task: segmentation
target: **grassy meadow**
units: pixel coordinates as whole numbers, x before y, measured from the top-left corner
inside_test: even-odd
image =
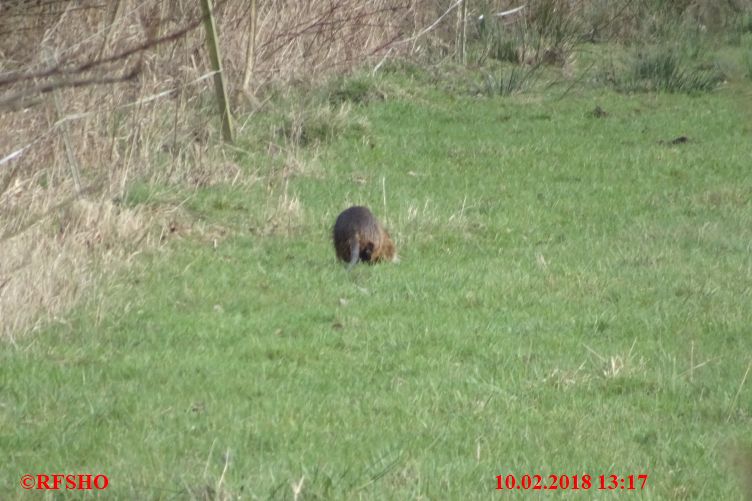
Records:
[[[187,192],[171,187],[133,185],[126,204],[180,204],[199,228],[139,257],[131,268],[114,275],[72,313],[0,350],[0,498],[29,499],[45,496],[21,490],[19,479],[24,473],[104,473],[111,483],[102,496],[121,499],[502,499],[532,494],[496,490],[496,475],[649,475],[645,490],[624,491],[566,490],[538,495],[553,498],[744,499],[736,457],[752,444],[752,86],[747,80],[698,94],[647,92],[620,94],[601,86],[555,86],[509,96],[477,91],[437,84],[427,72],[392,65],[372,79],[345,80],[342,93],[329,92],[332,115],[306,117],[277,131],[281,140],[328,136],[315,124],[340,124],[332,137],[301,148],[298,164],[264,165],[252,135],[229,153],[251,173],[273,168],[285,173],[250,185],[220,184]],[[329,232],[337,213],[351,204],[368,204],[393,234],[401,257],[400,263],[357,267],[349,274],[335,259]],[[257,117],[259,134],[272,129],[275,117]]]

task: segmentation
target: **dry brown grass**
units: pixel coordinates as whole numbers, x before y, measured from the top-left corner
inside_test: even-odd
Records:
[[[84,293],[95,286],[104,274],[114,272],[120,264],[128,262],[145,247],[153,247],[163,241],[176,223],[167,223],[165,217],[159,218],[165,222],[164,231],[155,224],[155,215],[142,208],[121,208],[106,200],[92,200],[80,199],[64,205],[48,217],[39,218],[22,231],[5,238],[2,243],[3,258],[0,263],[0,336],[12,341],[15,336],[38,325],[40,311],[52,317],[62,313]],[[36,187],[37,192],[20,195],[36,199],[30,203],[46,204],[50,199]],[[10,193],[14,198],[21,189],[36,190],[32,187],[16,186]]]

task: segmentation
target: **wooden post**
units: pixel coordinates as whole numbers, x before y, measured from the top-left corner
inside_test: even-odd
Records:
[[[462,0],[458,13],[458,30],[457,34],[458,42],[458,57],[461,64],[465,64],[466,60],[466,38],[467,16],[467,0]]]
[[[234,132],[231,113],[224,80],[218,37],[211,4],[211,0],[200,0],[202,8],[207,40],[207,45],[214,75],[215,90],[221,118],[222,122],[222,133],[224,140],[230,143],[234,143]]]

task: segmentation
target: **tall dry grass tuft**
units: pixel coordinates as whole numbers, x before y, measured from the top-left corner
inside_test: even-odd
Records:
[[[23,227],[17,228],[7,225],[1,230],[3,258],[0,262],[0,337],[11,341],[40,323],[40,311],[53,318],[63,313],[88,290],[94,288],[105,274],[114,272],[121,264],[126,263],[142,249],[158,245],[176,224],[167,220],[167,215],[156,216],[143,208],[124,208],[102,199],[76,199],[50,210],[50,197],[43,193],[44,189],[29,183],[18,183],[0,198],[0,204],[6,207],[19,203],[26,207],[35,207],[35,212],[50,214],[32,221],[23,221]],[[155,223],[163,220],[164,231]]]

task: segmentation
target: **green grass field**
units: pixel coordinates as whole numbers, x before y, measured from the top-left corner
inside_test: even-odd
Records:
[[[302,152],[301,166],[285,185],[213,186],[186,196],[173,192],[195,219],[222,228],[218,240],[189,235],[143,257],[64,320],[0,350],[0,498],[32,499],[18,484],[22,473],[104,473],[110,480],[105,496],[120,499],[504,499],[532,493],[496,491],[496,475],[573,475],[592,475],[592,489],[537,493],[541,498],[742,499],[743,491],[731,457],[752,443],[752,88],[747,82],[693,97],[675,94],[622,95],[602,90],[576,90],[559,100],[562,89],[491,98],[441,89],[420,79],[390,74],[380,78],[387,96],[350,109],[359,126],[344,129],[334,140]],[[398,264],[356,267],[350,275],[335,260],[329,233],[337,212],[354,203],[369,205],[394,235],[402,259]],[[297,208],[274,229],[263,231],[263,208],[284,191]],[[599,475],[649,475],[644,491],[599,491]],[[604,118],[591,114],[597,104],[608,113]],[[669,142],[681,135],[690,141],[674,145]]]

